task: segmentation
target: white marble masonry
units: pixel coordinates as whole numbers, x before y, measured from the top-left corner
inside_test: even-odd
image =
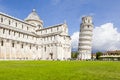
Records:
[[[0,59],[3,60],[38,60],[66,60],[70,58],[71,58],[71,39],[69,35],[68,34],[68,28],[66,23],[56,25],[45,28],[44,29],[43,22],[37,14],[37,13],[33,8],[33,10],[24,21],[10,16],[6,14],[2,13],[0,13]]]
[[[80,26],[79,42],[78,46],[78,50],[79,54],[78,59],[83,60],[87,60],[91,59],[92,45],[92,36],[93,28],[92,17],[88,16],[86,16],[82,18],[82,22]]]

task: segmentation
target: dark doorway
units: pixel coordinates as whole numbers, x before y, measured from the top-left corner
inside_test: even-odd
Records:
[[[50,53],[50,59],[53,59],[53,53]]]

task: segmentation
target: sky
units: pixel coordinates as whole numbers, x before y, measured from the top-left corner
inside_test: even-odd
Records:
[[[44,22],[44,27],[52,26],[53,25],[62,23],[66,22],[68,26],[69,32],[70,37],[71,35],[72,41],[72,48],[73,48],[77,49],[78,43],[79,34],[81,19],[84,16],[92,16],[93,18],[94,27],[93,34],[93,42],[92,40],[93,47],[93,51],[100,51],[113,50],[120,49],[120,27],[120,0],[0,0],[0,12],[2,12],[20,19],[24,20],[32,10],[32,9],[36,9],[37,12],[40,17]]]

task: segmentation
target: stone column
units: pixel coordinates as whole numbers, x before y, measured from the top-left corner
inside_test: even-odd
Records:
[[[6,49],[7,45],[6,47],[7,43],[6,45],[7,41],[5,38],[3,41],[4,42],[3,45],[4,43],[3,48],[4,60],[6,60]]]
[[[9,40],[9,48],[10,60],[12,60],[12,42],[13,41]]]
[[[0,40],[0,59],[2,59],[1,50],[1,37]]]
[[[6,46],[6,59],[10,59],[10,49],[11,45],[10,47],[10,41],[8,40],[7,39],[5,44]]]

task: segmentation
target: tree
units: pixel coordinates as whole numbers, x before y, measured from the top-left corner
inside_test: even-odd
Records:
[[[96,59],[99,60],[101,55],[103,54],[103,53],[99,51],[100,52],[96,52]]]
[[[71,57],[72,58],[77,58],[77,57],[79,53],[76,51],[77,52],[72,52]]]

